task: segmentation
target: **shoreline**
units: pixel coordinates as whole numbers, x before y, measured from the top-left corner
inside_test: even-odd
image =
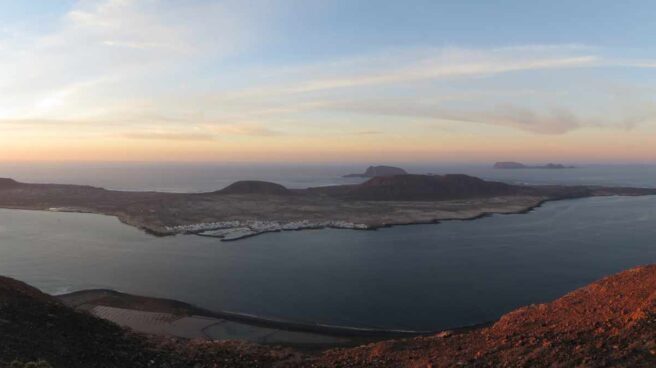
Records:
[[[135,359],[142,361],[144,366],[169,366],[171,362],[195,363],[224,364],[239,366],[270,366],[308,367],[352,367],[485,366],[552,366],[556,364],[567,366],[612,366],[631,367],[654,366],[654,288],[656,284],[656,264],[633,267],[620,272],[612,272],[547,301],[518,307],[487,324],[446,331],[432,335],[388,340],[351,341],[349,345],[255,344],[243,341],[200,341],[139,332],[93,315],[88,315],[62,303],[56,298],[15,279],[0,277],[0,289],[5,307],[0,310],[5,328],[0,330],[9,358],[33,361],[37,358],[60,362],[58,366],[67,367],[71,361],[81,362],[80,366],[94,366],[99,362],[116,362],[121,367],[134,365]],[[175,307],[185,304],[169,300]],[[131,296],[146,301],[154,299]]]
[[[455,334],[489,326],[494,321],[473,325],[434,331],[419,331],[341,326],[316,323],[304,323],[226,311],[212,311],[177,300],[142,296],[125,293],[109,289],[88,289],[62,294],[54,296],[72,309],[93,314],[99,308],[111,310],[108,316],[98,316],[119,324],[126,321],[121,319],[120,313],[143,314],[154,313],[160,319],[175,319],[194,318],[215,319],[206,327],[198,331],[204,332],[209,327],[229,323],[233,329],[247,328],[252,336],[233,339],[268,345],[281,345],[298,347],[313,348],[345,347],[392,339],[400,339],[441,334]],[[132,328],[137,332],[152,334],[147,327],[132,316],[123,326]],[[262,334],[269,336],[276,334],[283,334],[286,341],[266,342],[253,337]],[[207,335],[201,339],[220,341],[232,339],[213,338]],[[180,335],[165,333],[161,335],[182,338],[190,338]]]
[[[382,224],[350,224],[355,226],[339,226],[315,224],[310,224],[306,227],[298,228],[267,230],[245,234],[240,236],[227,238],[216,236],[203,234],[203,232],[224,229],[222,228],[209,228],[200,230],[166,231],[159,231],[146,227],[136,226],[128,222],[122,220],[119,216],[107,215],[118,218],[121,223],[130,226],[135,227],[151,235],[158,237],[164,237],[182,235],[193,235],[217,239],[223,242],[231,242],[266,234],[271,233],[316,230],[330,229],[364,231],[373,231],[401,226],[424,225],[436,225],[443,222],[456,221],[472,221],[496,215],[517,215],[529,213],[541,207],[546,203],[551,202],[599,197],[610,197],[605,195],[598,196],[586,196],[571,198],[544,198],[540,199],[536,198],[536,202],[514,211],[508,211],[504,209],[480,212],[468,217],[445,217],[414,221],[409,221],[389,222]],[[105,214],[85,211],[69,211],[72,213],[80,213]],[[206,225],[202,223],[189,225],[189,226]],[[436,201],[435,204],[439,205],[441,201]],[[628,195],[613,195],[616,196],[630,196]],[[278,222],[274,220],[270,222]]]
[[[364,231],[373,231],[401,226],[424,225],[437,225],[443,222],[458,221],[473,221],[497,215],[519,215],[531,213],[548,203],[553,202],[594,198],[621,197],[649,197],[656,196],[656,194],[635,195],[627,194],[619,194],[607,195],[594,195],[566,198],[548,198],[536,199],[536,202],[514,211],[507,211],[503,209],[480,212],[468,217],[448,217],[408,222],[393,222],[381,224],[356,224],[357,226],[338,226],[310,224],[306,227],[296,228],[282,228],[270,230],[254,231],[237,236],[228,237],[209,235],[202,233],[226,228],[208,228],[197,230],[169,231],[160,231],[144,226],[134,224],[121,217],[120,214],[110,214],[86,209],[72,208],[58,209],[46,208],[12,207],[0,205],[0,209],[59,213],[90,214],[116,218],[120,223],[137,229],[149,235],[160,238],[182,235],[192,235],[216,239],[222,242],[233,242],[269,233],[304,231],[330,229]],[[201,223],[184,226],[209,225]],[[253,222],[270,222],[256,220]],[[274,220],[270,223],[279,223]]]
[[[122,224],[136,228],[150,235],[157,237],[164,237],[182,235],[193,235],[213,238],[225,242],[236,241],[268,233],[296,231],[331,229],[365,231],[372,231],[399,226],[424,225],[437,224],[448,221],[471,221],[495,215],[512,215],[529,213],[547,202],[576,199],[590,198],[595,196],[574,198],[544,198],[528,197],[534,202],[515,210],[502,207],[496,210],[477,212],[477,210],[470,210],[477,213],[470,216],[456,217],[439,217],[423,220],[377,223],[371,224],[346,222],[338,220],[329,220],[318,223],[309,223],[298,228],[282,228],[288,224],[275,220],[250,220],[236,226],[240,228],[254,222],[271,223],[281,225],[280,229],[269,229],[250,233],[239,236],[226,238],[219,236],[201,234],[204,232],[227,229],[223,227],[213,227],[207,223],[197,223],[185,225],[180,225],[181,229],[175,230],[161,230],[141,224],[135,224],[119,214],[101,212],[86,208],[45,208],[30,206],[8,206],[0,204],[0,209],[32,211],[59,213],[86,214],[98,215],[116,218]],[[455,201],[434,201],[432,202],[417,202],[421,204],[448,205]],[[197,226],[208,226],[201,229],[193,230],[183,228]],[[504,199],[509,199],[502,197],[494,197],[487,200]],[[398,202],[391,201],[386,203],[393,205]],[[344,223],[344,226],[334,225],[334,223]]]
[[[455,174],[441,176],[407,175],[374,178],[362,184],[290,190],[276,183],[249,181],[237,182],[219,191],[202,193],[125,192],[75,185],[35,184],[20,183],[10,179],[4,179],[0,188],[0,208],[4,208],[99,214],[117,217],[120,222],[156,236],[191,234],[216,238],[223,241],[233,241],[271,232],[332,228],[341,229],[371,230],[404,225],[435,224],[444,221],[473,220],[496,214],[521,214],[529,212],[549,201],[590,197],[622,195],[629,196],[656,195],[656,188],[636,188],[589,186],[520,186],[497,182],[488,182],[478,178]]]
[[[409,222],[396,222],[381,224],[365,224],[364,227],[314,226],[308,226],[307,228],[266,230],[259,232],[254,232],[240,236],[227,238],[203,234],[201,233],[212,229],[195,231],[169,232],[153,230],[149,228],[136,226],[128,222],[123,221],[120,217],[112,215],[107,215],[118,218],[121,223],[137,228],[148,234],[158,237],[164,237],[182,235],[192,235],[213,238],[225,242],[233,242],[269,233],[318,230],[329,229],[363,231],[373,231],[390,228],[403,226],[422,225],[437,225],[443,222],[458,221],[473,221],[497,215],[520,215],[530,213],[550,202],[554,202],[585,199],[590,198],[629,197],[649,197],[656,196],[656,194],[635,195],[629,194],[616,194],[612,195],[594,195],[566,198],[546,198],[539,200],[535,203],[514,211],[508,212],[503,210],[495,211],[487,211],[476,214],[469,217],[449,217]],[[70,211],[74,213],[78,213],[105,214],[84,211]]]

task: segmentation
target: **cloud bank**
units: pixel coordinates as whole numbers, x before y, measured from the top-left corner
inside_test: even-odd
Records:
[[[623,61],[607,56],[607,50],[581,45],[525,45],[496,48],[411,46],[328,56],[322,59],[298,60],[288,55],[278,55],[270,62],[263,50],[274,44],[289,15],[285,10],[294,2],[244,1],[86,0],[77,2],[45,33],[4,32],[0,37],[0,128],[4,132],[20,132],[103,135],[130,140],[213,142],[232,138],[275,141],[289,136],[317,138],[337,132],[365,140],[410,133],[406,127],[414,122],[430,122],[473,131],[482,126],[508,134],[563,135],[582,129],[637,129],[652,125],[656,118],[655,91],[643,89],[617,93],[617,85],[626,82],[620,77],[611,78],[603,72],[655,68],[654,60]]]

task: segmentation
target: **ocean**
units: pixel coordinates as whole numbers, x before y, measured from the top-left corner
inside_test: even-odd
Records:
[[[171,192],[202,192],[218,190],[238,180],[260,180],[276,182],[290,188],[303,188],[307,187],[358,183],[364,180],[356,178],[342,178],[344,174],[364,172],[367,165],[339,164],[322,165],[296,164],[161,164],[116,163],[14,164],[0,163],[0,177],[9,177],[23,182],[40,183],[81,184],[120,190],[153,190]],[[410,173],[421,174],[438,174],[463,173],[491,180],[531,184],[549,184],[631,186],[652,187],[656,186],[656,165],[583,165],[576,169],[550,170],[541,169],[507,170],[494,169],[488,165],[398,164]]]
[[[488,322],[519,306],[552,300],[597,279],[637,265],[656,262],[656,196],[592,198],[551,202],[527,214],[491,216],[473,221],[454,221],[433,225],[400,226],[372,231],[340,230],[330,229],[266,234],[230,243],[191,235],[157,238],[118,222],[115,218],[98,215],[9,210],[0,210],[0,274],[18,278],[53,294],[89,288],[110,288],[126,292],[177,299],[215,310],[224,310],[298,322],[360,327],[430,331]],[[209,166],[93,166],[3,168],[0,175],[32,182],[82,183],[116,189],[184,191],[188,192],[216,190],[238,179],[272,180],[291,187],[301,187],[345,183],[342,174],[365,169],[351,166],[266,168]],[[654,166],[590,167],[567,170],[495,170],[484,167],[413,167],[407,170],[418,173],[462,172],[490,179],[536,184],[589,184],[655,187],[656,181]]]

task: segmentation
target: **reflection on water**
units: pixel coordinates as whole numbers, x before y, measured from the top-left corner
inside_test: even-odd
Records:
[[[296,321],[365,327],[426,330],[439,329],[488,321],[519,306],[552,299],[603,276],[637,265],[656,261],[656,197],[615,197],[553,202],[529,214],[495,216],[474,221],[397,227],[375,231],[326,230],[274,233],[230,243],[194,236],[155,238],[120,223],[114,218],[95,215],[0,210],[0,274],[20,278],[50,293],[90,288],[111,288],[133,293],[178,299],[211,309],[232,311]]]

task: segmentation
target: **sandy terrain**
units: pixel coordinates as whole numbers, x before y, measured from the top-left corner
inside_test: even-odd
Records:
[[[333,346],[353,346],[364,343],[381,340],[386,338],[421,335],[417,333],[377,330],[365,330],[300,324],[283,321],[265,319],[233,313],[208,311],[179,301],[132,295],[109,290],[84,290],[56,297],[74,310],[89,312],[96,316],[141,333],[190,339],[198,339],[222,341],[227,340],[238,340],[270,345],[287,345],[306,348]]]
[[[410,175],[376,178],[360,185],[314,188],[292,191],[273,183],[257,182],[238,182],[218,192],[192,194],[148,192],[124,192],[84,186],[66,185],[25,184],[6,179],[0,179],[0,208],[85,212],[116,216],[120,221],[158,235],[193,233],[233,240],[266,232],[329,227],[351,229],[373,229],[385,226],[435,222],[453,219],[473,219],[487,214],[500,213],[520,213],[531,209],[548,200],[613,195],[641,195],[656,194],[656,189],[580,187],[542,187],[518,186],[486,181],[461,175],[438,177]]]
[[[191,339],[228,340],[240,340],[263,344],[307,345],[311,344],[328,345],[343,345],[348,343],[350,339],[304,332],[288,331],[251,325],[217,318],[196,315],[188,316],[178,316],[168,313],[148,312],[122,308],[118,308],[98,305],[90,308],[89,312],[96,316],[113,322],[123,327],[129,328],[136,332],[155,335],[168,336]]]

